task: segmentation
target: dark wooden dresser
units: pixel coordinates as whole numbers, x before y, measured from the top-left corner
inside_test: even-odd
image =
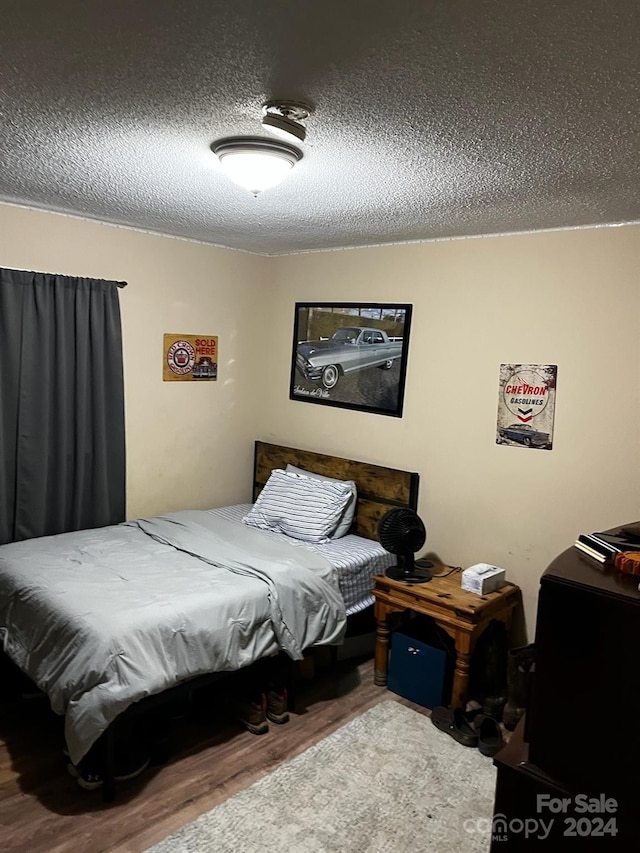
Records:
[[[540,583],[535,641],[537,658],[531,678],[531,693],[527,712],[507,747],[496,756],[497,776],[492,852],[537,849],[562,849],[597,852],[640,850],[640,599],[638,579],[598,563],[572,548],[559,555],[544,572]],[[548,838],[541,838],[553,818]]]

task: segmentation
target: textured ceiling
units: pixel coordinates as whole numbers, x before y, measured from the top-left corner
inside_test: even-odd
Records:
[[[88,3],[84,0],[0,0],[0,200],[55,210],[230,247],[269,254],[459,236],[503,233],[640,220],[640,0],[361,0],[116,0]],[[260,127],[261,105],[274,97],[313,104],[303,158],[283,184],[255,198],[222,175],[209,145],[225,135],[269,135]]]

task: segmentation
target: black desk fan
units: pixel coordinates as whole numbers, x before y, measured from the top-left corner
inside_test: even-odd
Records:
[[[383,515],[379,522],[377,532],[380,544],[389,552],[398,556],[398,565],[385,570],[386,577],[412,584],[429,582],[432,578],[431,569],[434,564],[428,561],[416,567],[414,554],[422,548],[426,541],[426,529],[422,521],[415,511],[409,508],[392,508]]]

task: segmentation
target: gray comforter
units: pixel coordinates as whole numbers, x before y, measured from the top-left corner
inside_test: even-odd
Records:
[[[105,527],[0,546],[0,631],[6,653],[48,695],[54,712],[65,715],[65,733],[71,760],[77,763],[113,720],[134,702],[188,679],[205,673],[236,670],[283,648],[295,660],[309,645],[341,643],[347,619],[334,567],[320,555],[269,539],[253,528],[198,511],[186,511]]]

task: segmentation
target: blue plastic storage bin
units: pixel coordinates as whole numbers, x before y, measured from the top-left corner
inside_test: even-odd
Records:
[[[391,635],[390,653],[388,675],[388,689],[401,696],[426,708],[431,709],[439,705],[449,705],[452,668],[450,656],[445,648],[437,648],[396,630]]]

